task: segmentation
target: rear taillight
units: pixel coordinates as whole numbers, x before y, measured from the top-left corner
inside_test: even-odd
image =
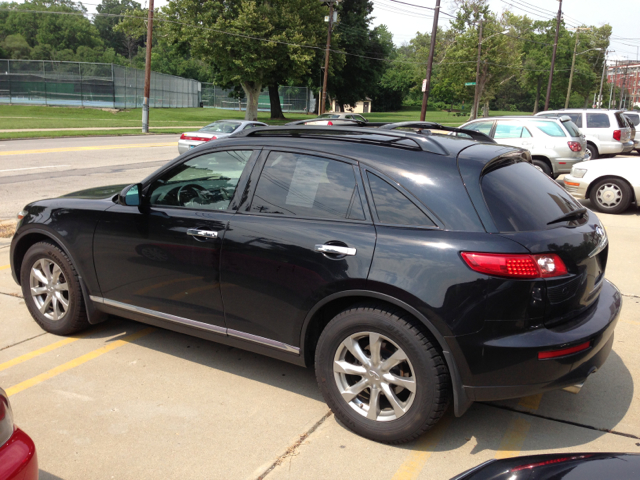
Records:
[[[567,270],[565,265],[558,255],[554,254],[541,254],[537,255],[519,254],[504,254],[484,253],[462,252],[462,257],[470,268],[475,271],[486,274],[510,278],[521,278],[525,279],[540,278],[547,278],[561,276],[567,274]]]
[[[580,352],[588,349],[591,345],[591,341],[587,341],[578,345],[561,349],[548,351],[544,351],[538,352],[538,359],[542,360],[563,357],[572,354]]]
[[[198,141],[207,142],[211,140],[218,138],[214,136],[210,138],[208,137],[188,136],[186,134],[182,134],[180,138],[182,140]]]
[[[621,130],[614,130],[613,135],[614,140],[620,141],[621,139]]]
[[[327,125],[332,126],[334,125],[332,121],[328,121]]]
[[[13,418],[11,408],[9,402],[8,397],[4,391],[0,387],[0,446],[7,442],[13,434],[14,430]]]
[[[578,152],[582,151],[582,147],[580,143],[578,142],[573,141],[569,141],[568,144],[569,148],[574,152]]]

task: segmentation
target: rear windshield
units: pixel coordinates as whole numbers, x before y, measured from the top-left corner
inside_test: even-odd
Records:
[[[533,125],[546,134],[553,137],[566,137],[566,135],[562,128],[554,121],[536,120],[532,121]]]
[[[614,116],[615,115],[618,125],[619,128],[623,128],[627,127],[626,123],[622,116],[622,113],[618,112],[615,112]]]
[[[581,208],[580,204],[569,194],[554,181],[530,164],[525,162],[513,163],[490,171],[482,177],[481,182],[482,191],[487,205],[496,225],[500,232],[513,232],[543,230],[549,229],[561,224],[548,225],[548,223],[569,212]]]
[[[204,127],[199,131],[208,132],[231,133],[237,129],[240,125],[240,123],[232,122],[218,121]]]
[[[582,134],[581,133],[579,129],[575,124],[573,121],[563,121],[562,123],[569,133],[570,136],[574,137],[578,137]]]
[[[636,114],[625,114],[625,115],[631,122],[634,126],[638,126],[640,123],[640,115]]]

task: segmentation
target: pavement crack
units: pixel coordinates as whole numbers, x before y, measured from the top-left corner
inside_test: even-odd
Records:
[[[13,293],[12,293],[0,292],[0,295],[4,295],[22,299],[25,298],[20,295],[21,294]]]
[[[640,295],[626,294],[620,294],[624,297],[636,298],[640,298]]]
[[[21,344],[27,342],[31,340],[47,334],[47,331],[42,333],[34,336],[7,346],[0,348],[0,351],[2,351]]]
[[[482,402],[477,402],[483,405],[491,407],[527,415],[547,420],[574,426],[616,435],[633,439],[640,440],[640,437],[632,434],[617,431],[610,429],[596,427],[580,423],[567,420],[559,419],[527,411],[522,410],[512,407]]]
[[[332,411],[328,411],[326,414],[304,433],[300,435],[296,441],[286,449],[286,451],[275,460],[256,480],[262,480],[287,458],[295,455],[297,450],[304,441],[332,415]]]

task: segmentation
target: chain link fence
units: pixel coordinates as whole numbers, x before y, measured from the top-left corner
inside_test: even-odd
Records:
[[[111,64],[72,62],[13,60],[0,60],[0,104],[18,104],[97,107],[110,108],[142,108],[144,85],[144,71],[138,69]],[[175,76],[151,72],[150,107],[155,108],[194,108],[200,105],[200,82]]]
[[[202,83],[202,102],[204,107],[215,108],[219,108],[231,110],[246,110],[247,98],[238,99],[231,96],[238,92],[233,89],[225,89],[210,83]],[[306,113],[309,109],[309,89],[305,87],[281,86],[278,91],[280,100],[281,107],[283,112],[297,112]],[[264,89],[259,96],[258,105],[258,111],[270,111],[270,99],[268,89]]]

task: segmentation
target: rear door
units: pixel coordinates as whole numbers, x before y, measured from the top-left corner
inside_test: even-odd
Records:
[[[312,307],[323,298],[343,290],[364,288],[372,259],[376,238],[376,234],[364,196],[361,177],[355,162],[314,152],[305,153],[283,149],[264,152],[249,181],[250,188],[243,204],[230,221],[224,240],[221,267],[221,287],[225,308],[225,316],[229,334],[288,351],[297,351],[304,318]]]
[[[555,182],[526,162],[506,163],[498,168],[491,169],[481,177],[481,188],[487,207],[500,234],[521,244],[534,254],[555,253],[564,261],[569,273],[561,277],[546,279],[546,325],[561,323],[594,303],[597,299],[603,282],[608,250],[608,243],[605,231],[596,215],[590,210],[581,218],[555,222],[559,217],[582,207],[576,200]]]
[[[521,122],[506,120],[497,120],[493,136],[497,143],[502,144],[509,145],[521,148],[531,149],[532,143],[531,133],[529,131]]]

